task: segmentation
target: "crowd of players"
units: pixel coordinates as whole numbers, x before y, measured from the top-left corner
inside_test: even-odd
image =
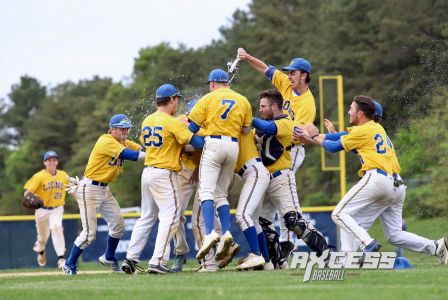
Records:
[[[403,248],[436,256],[444,264],[448,262],[447,239],[430,240],[402,230],[402,211],[406,187],[399,174],[400,168],[393,145],[380,123],[383,110],[378,102],[367,96],[355,96],[348,112],[351,126],[344,132],[336,132],[330,121],[324,123],[330,133],[322,135],[313,124],[316,116],[315,100],[309,88],[311,64],[303,58],[294,58],[288,66],[282,68],[287,74],[252,56],[240,47],[237,57],[266,76],[275,88],[261,92],[258,97],[260,118],[253,118],[251,106],[247,98],[231,89],[227,72],[217,68],[210,73],[207,82],[211,93],[187,103],[185,115],[176,116],[181,93],[171,84],[161,85],[156,92],[157,111],[145,118],[141,126],[141,145],[127,140],[129,130],[133,125],[126,115],[121,114],[111,117],[108,133],[100,136],[91,153],[82,179],[70,177],[53,167],[42,171],[50,174],[39,183],[25,185],[26,192],[37,193],[50,191],[44,207],[36,211],[38,236],[35,248],[40,266],[45,265],[45,246],[50,230],[42,230],[37,218],[45,211],[54,242],[58,232],[53,224],[60,225],[59,237],[62,232],[62,201],[55,201],[53,188],[47,181],[56,181],[56,175],[64,174],[63,184],[70,182],[67,191],[75,196],[79,206],[83,230],[75,241],[66,261],[59,250],[59,265],[66,275],[77,275],[77,261],[83,250],[96,238],[96,213],[100,212],[108,225],[109,231],[105,253],[98,259],[102,264],[111,267],[113,271],[132,274],[142,269],[138,264],[155,222],[159,221],[156,243],[147,269],[148,273],[167,274],[181,271],[189,249],[185,235],[185,210],[194,194],[192,228],[199,250],[196,257],[201,265],[197,272],[214,272],[227,266],[240,249],[230,233],[230,207],[227,198],[232,180],[241,180],[242,186],[236,212],[236,221],[244,235],[250,252],[238,262],[237,270],[288,268],[287,260],[294,247],[290,237],[294,234],[319,256],[329,248],[324,237],[302,214],[297,193],[295,174],[305,158],[304,144],[317,145],[332,153],[345,150],[355,152],[361,161],[360,180],[342,199],[331,214],[341,233],[341,251],[354,251],[359,248],[365,253],[379,251],[381,245],[368,234],[368,229],[379,217],[388,242]],[[124,223],[118,203],[107,186],[120,175],[125,160],[135,161],[144,160],[145,167],[141,179],[142,200],[141,215],[134,227],[126,257],[121,266],[115,256],[115,250],[124,231]],[[174,237],[175,256],[173,267],[168,266],[171,241]],[[281,225],[280,236],[272,225],[277,213]],[[57,153],[44,156],[44,165],[51,159],[57,161]],[[51,213],[59,211],[55,222],[51,222]],[[61,189],[59,185],[54,185],[54,189]]]

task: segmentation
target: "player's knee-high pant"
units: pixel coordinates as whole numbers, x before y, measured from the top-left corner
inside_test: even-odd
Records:
[[[244,184],[241,191],[236,212],[236,221],[242,231],[243,231],[250,227],[255,226],[258,234],[263,232],[258,220],[260,215],[263,202],[270,180],[269,174],[264,165],[260,162],[256,162],[247,168],[242,177]]]
[[[180,200],[177,173],[169,170],[150,167],[146,167],[142,174],[141,186],[142,192],[142,213],[141,218],[137,221],[133,230],[127,256],[128,259],[137,260],[146,244],[152,228],[157,218],[159,219],[158,231],[153,255],[149,262],[150,264],[159,265],[166,265],[169,259],[170,251],[170,242],[177,230],[180,216]]]
[[[177,231],[174,237],[174,251],[176,255],[182,255],[187,254],[190,250],[186,239],[185,228],[185,222],[186,220],[185,215],[185,211],[187,208],[190,200],[198,184],[190,184],[190,178],[194,170],[191,170],[184,166],[180,173],[179,171],[178,178],[180,193],[180,209],[181,207],[179,226]]]
[[[63,215],[64,209],[62,205],[51,210],[40,208],[35,211],[36,226],[37,232],[37,239],[35,244],[33,248],[34,251],[39,252],[44,251],[51,231],[52,242],[57,256],[63,256],[65,253],[65,242],[62,224]]]
[[[377,205],[371,205],[369,209],[360,210],[351,217],[367,232],[379,216],[380,220],[386,240],[390,243],[398,247],[406,249],[411,251],[425,253],[430,255],[434,255],[436,248],[434,241],[417,235],[413,233],[402,230],[402,210],[406,192],[406,186],[402,184],[398,187],[394,187],[389,201],[379,201]],[[359,245],[359,241],[350,234],[341,230],[341,251],[355,251]]]
[[[96,237],[97,224],[96,213],[99,212],[108,224],[109,232],[110,236],[118,239],[121,238],[124,232],[124,221],[121,215],[119,204],[110,191],[109,187],[104,187],[93,185],[86,180],[81,180],[81,181],[77,190],[76,191],[76,199],[78,203],[83,229],[82,231],[75,241],[75,245],[83,250],[94,241]]]
[[[239,149],[238,142],[232,141],[231,138],[222,136],[221,139],[206,137],[202,156],[199,169],[199,197],[201,201],[212,200],[215,202],[215,208],[219,208],[220,206],[229,204],[227,199],[229,186],[232,180],[235,166],[238,156]]]

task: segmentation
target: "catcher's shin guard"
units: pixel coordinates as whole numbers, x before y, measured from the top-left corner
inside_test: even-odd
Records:
[[[310,223],[303,218],[300,213],[295,211],[291,211],[284,215],[285,224],[288,229],[292,231],[296,234],[298,238],[302,239],[312,251],[316,252],[318,256],[321,256],[322,254],[328,247],[327,243],[323,235]]]
[[[259,223],[266,236],[267,247],[270,259],[275,268],[279,268],[284,262],[287,258],[283,257],[279,241],[279,236],[272,224],[269,220],[259,217]]]

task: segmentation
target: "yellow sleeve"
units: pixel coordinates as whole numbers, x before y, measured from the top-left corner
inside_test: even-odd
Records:
[[[291,135],[292,131],[291,125],[290,127],[287,120],[288,119],[279,119],[281,120],[276,120],[274,121],[277,127],[277,136],[281,137],[279,136]]]
[[[126,140],[125,143],[126,148],[128,148],[135,151],[140,151],[141,149],[141,145],[138,144],[132,141],[128,140]]]
[[[187,118],[199,126],[202,126],[205,120],[206,112],[206,96],[204,96],[196,103]]]
[[[100,139],[97,144],[96,147],[98,147],[98,152],[105,155],[110,156],[114,158],[118,158],[120,154],[125,148],[125,146],[123,145],[110,135],[107,135],[103,137],[105,138]]]
[[[41,182],[39,175],[39,173],[36,173],[28,180],[24,186],[24,190],[25,189],[33,193],[36,193],[38,189]]]
[[[298,110],[294,113],[295,118],[294,123],[295,124],[304,125],[302,124],[314,123],[316,116],[316,106],[313,98],[309,97],[300,105]]]
[[[348,152],[352,150],[357,149],[363,146],[366,142],[365,133],[360,127],[353,127],[351,131],[350,131],[348,135],[341,136],[340,140],[344,150]]]
[[[276,69],[274,72],[271,83],[280,91],[280,93],[284,96],[290,86],[290,82],[287,75],[280,71]]]
[[[192,138],[193,134],[187,127],[187,126],[178,119],[177,118],[173,118],[170,122],[168,122],[170,131],[175,137],[179,144],[183,145],[184,144],[188,144]]]
[[[252,108],[248,100],[246,103],[246,110],[245,117],[243,125],[244,126],[246,127],[251,126],[252,122]]]

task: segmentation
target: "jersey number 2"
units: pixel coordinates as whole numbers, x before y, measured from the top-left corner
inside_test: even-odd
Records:
[[[386,148],[384,144],[384,141],[382,137],[378,132],[374,137],[374,139],[377,143],[376,144],[376,152],[380,154],[382,154],[386,153]]]
[[[229,105],[224,112],[220,117],[224,120],[227,119],[229,111],[232,109],[235,104],[235,101],[233,100],[223,99],[221,102],[223,106]]]
[[[163,130],[163,127],[158,126],[154,126],[153,130],[150,126],[145,126],[142,131],[143,135],[144,143],[146,147],[152,147],[152,146],[157,148],[163,145],[163,139],[159,132]],[[153,139],[150,138],[153,137]]]

